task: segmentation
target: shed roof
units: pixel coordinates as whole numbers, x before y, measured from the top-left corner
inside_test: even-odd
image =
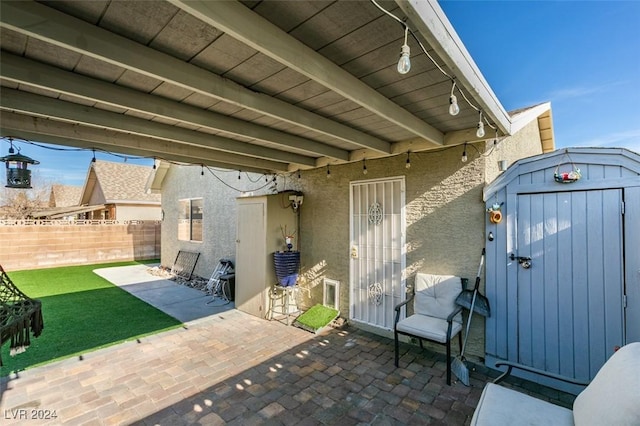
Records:
[[[640,186],[640,154],[624,148],[590,147],[561,148],[552,152],[521,159],[513,163],[505,172],[484,188],[483,193],[484,202],[488,200],[499,191],[514,182],[519,182],[519,178],[526,174],[533,174],[547,171],[546,175],[537,177],[540,182],[554,182],[553,172],[560,167],[569,170],[572,166],[582,170],[582,178],[571,185],[553,183],[555,189],[570,190],[615,187]],[[603,166],[612,166],[617,171],[603,175]],[[601,169],[597,173],[591,174],[588,169],[594,170]],[[521,185],[531,185],[526,180]]]

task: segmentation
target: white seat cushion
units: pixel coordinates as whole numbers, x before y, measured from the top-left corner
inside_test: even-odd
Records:
[[[446,343],[446,337],[448,325],[447,321],[445,320],[424,315],[414,314],[398,322],[396,328],[398,331],[406,333],[442,343]],[[452,324],[452,328],[451,337],[455,336],[462,328],[462,324],[454,321]]]
[[[414,313],[435,317],[445,320],[457,307],[455,300],[462,290],[461,278],[449,275],[438,275],[418,273],[415,279],[415,286]],[[457,315],[454,321],[458,322],[462,322],[462,315]]]
[[[471,426],[511,426],[515,425],[542,426],[552,426],[574,425],[572,412],[568,409],[495,384],[489,383],[485,387],[471,421]],[[604,425],[613,423],[601,423]]]
[[[613,354],[610,358],[602,367],[591,382],[578,396],[574,402],[573,408],[576,426],[583,426],[599,425],[634,426],[640,425],[640,341],[626,345]]]

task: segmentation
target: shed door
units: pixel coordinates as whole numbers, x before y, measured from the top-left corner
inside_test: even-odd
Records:
[[[516,261],[509,262],[509,275],[517,274],[518,363],[566,376],[583,380],[591,379],[612,353],[616,345],[624,343],[622,190],[602,190],[518,195],[516,246],[518,256],[531,257],[531,267],[527,270]]]
[[[393,179],[351,183],[351,200],[350,289],[351,293],[350,304],[350,319],[390,331],[393,327],[394,306],[402,300],[405,293],[405,283],[403,278],[404,260],[404,233],[405,229],[404,208],[404,177]]]

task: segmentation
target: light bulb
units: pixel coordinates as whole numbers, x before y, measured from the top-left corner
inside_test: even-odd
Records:
[[[365,176],[368,172],[365,160],[363,158],[363,173]]]
[[[397,65],[397,71],[401,74],[407,74],[410,70],[411,66],[410,57],[410,50],[409,46],[405,44],[401,49],[401,55]]]
[[[328,165],[327,168],[327,179],[330,179],[331,177],[331,173]]]
[[[459,115],[460,109],[458,105],[456,96],[452,94],[450,97],[450,101],[449,114],[453,116]]]
[[[407,157],[405,166],[407,170],[411,168],[411,165],[409,153],[407,153]]]
[[[465,163],[469,160],[468,159],[466,151],[466,143],[465,143],[463,151],[461,158],[461,160],[464,164]]]
[[[476,135],[477,137],[481,138],[485,136],[484,123],[481,121],[478,122],[478,123]]]
[[[407,43],[408,33],[409,29],[408,26],[405,26],[404,43],[401,48],[401,54],[397,66],[397,71],[401,74],[405,74],[409,72],[411,67],[410,56],[410,48]]]

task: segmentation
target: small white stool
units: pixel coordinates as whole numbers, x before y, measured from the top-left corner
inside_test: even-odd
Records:
[[[269,320],[273,320],[275,314],[284,315],[287,321],[287,325],[290,325],[290,316],[300,312],[296,300],[299,287],[297,285],[291,286],[283,286],[275,284],[270,292],[270,301]]]

